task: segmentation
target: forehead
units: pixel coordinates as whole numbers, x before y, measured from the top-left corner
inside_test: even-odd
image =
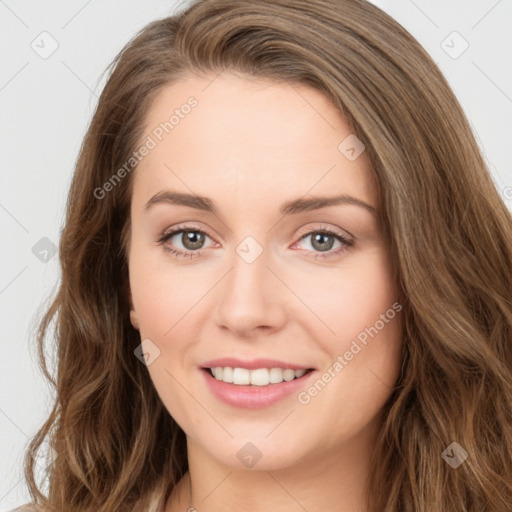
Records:
[[[343,142],[354,136],[353,131],[333,104],[321,92],[302,84],[272,81],[225,73],[200,77],[189,75],[161,89],[146,116],[143,141],[152,140],[151,149],[138,165],[135,175],[135,193],[148,197],[164,187],[207,195],[222,195],[222,200],[243,196],[245,202],[253,196],[272,198],[303,196],[307,194],[345,193],[355,195],[362,200],[375,204],[375,187],[370,166],[364,152],[353,162],[345,156]]]

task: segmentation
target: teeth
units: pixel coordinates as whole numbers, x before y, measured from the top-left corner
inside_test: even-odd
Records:
[[[226,366],[223,370],[222,380],[227,383],[232,383],[233,381],[233,368],[227,367]]]
[[[285,369],[283,372],[283,379],[286,381],[290,381],[294,379],[295,375],[295,374],[294,370],[290,369]]]
[[[271,368],[269,372],[269,379],[270,383],[274,384],[279,383],[283,381],[283,370],[279,368]]]
[[[213,367],[211,371],[216,380],[220,380],[228,383],[232,383],[238,385],[246,385],[265,386],[269,384],[276,384],[302,377],[307,372],[304,369],[298,370],[275,368],[268,369],[266,368],[251,370],[243,368],[219,367]]]
[[[233,383],[242,385],[246,385],[250,384],[250,370],[242,368],[234,368],[233,371]],[[221,370],[223,370],[222,367]],[[222,379],[217,379],[220,380]]]
[[[270,381],[269,378],[269,370],[264,368],[260,369],[249,371],[250,375],[250,382],[252,385],[263,386],[268,385]]]

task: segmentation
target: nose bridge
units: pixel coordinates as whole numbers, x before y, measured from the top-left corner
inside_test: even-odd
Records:
[[[231,270],[226,277],[223,283],[217,310],[217,323],[239,334],[248,332],[261,326],[276,328],[281,324],[284,318],[283,304],[275,292],[275,287],[279,285],[274,275],[267,267],[270,263],[270,251],[260,243],[252,236],[247,236],[236,247],[230,262]]]

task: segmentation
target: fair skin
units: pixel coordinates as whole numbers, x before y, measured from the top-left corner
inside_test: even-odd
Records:
[[[333,363],[347,352],[358,335],[376,324],[398,299],[385,242],[379,226],[376,188],[365,152],[351,162],[337,148],[353,131],[323,94],[305,85],[281,83],[226,73],[200,78],[192,75],[163,89],[149,111],[143,140],[192,95],[199,103],[141,161],[134,175],[129,252],[129,273],[132,307],[131,322],[161,353],[146,367],[162,402],[187,435],[189,471],[167,501],[164,512],[186,511],[190,505],[200,512],[240,510],[286,512],[332,510],[363,512],[369,462],[382,421],[382,408],[399,376],[402,344],[398,312],[359,350],[333,377]],[[208,387],[201,363],[223,357],[276,359],[313,368],[297,391],[269,406],[253,409],[234,406],[219,399]],[[346,203],[284,215],[278,212],[282,204],[292,199],[342,195],[358,199],[376,210]],[[146,208],[149,200],[164,189],[208,197],[217,209],[216,213],[163,201]],[[180,233],[159,244],[162,233],[184,224],[199,238],[196,228],[207,233],[198,249]],[[250,235],[262,252],[251,264],[235,250]],[[332,379],[306,403],[299,402],[299,391],[306,392],[330,367]],[[262,456],[250,469],[236,455],[249,441],[256,446]],[[315,244],[315,235],[321,227],[354,242],[350,247],[329,235],[323,245]],[[186,254],[180,258],[166,251],[166,246]]]

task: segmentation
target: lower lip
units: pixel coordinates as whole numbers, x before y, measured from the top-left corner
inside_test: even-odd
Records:
[[[231,406],[239,408],[252,409],[258,409],[268,407],[274,404],[290,395],[299,391],[304,385],[311,375],[316,372],[310,370],[299,378],[277,384],[270,384],[266,386],[244,385],[238,385],[221,381],[214,378],[207,369],[201,369],[207,384],[212,392],[217,398]]]

